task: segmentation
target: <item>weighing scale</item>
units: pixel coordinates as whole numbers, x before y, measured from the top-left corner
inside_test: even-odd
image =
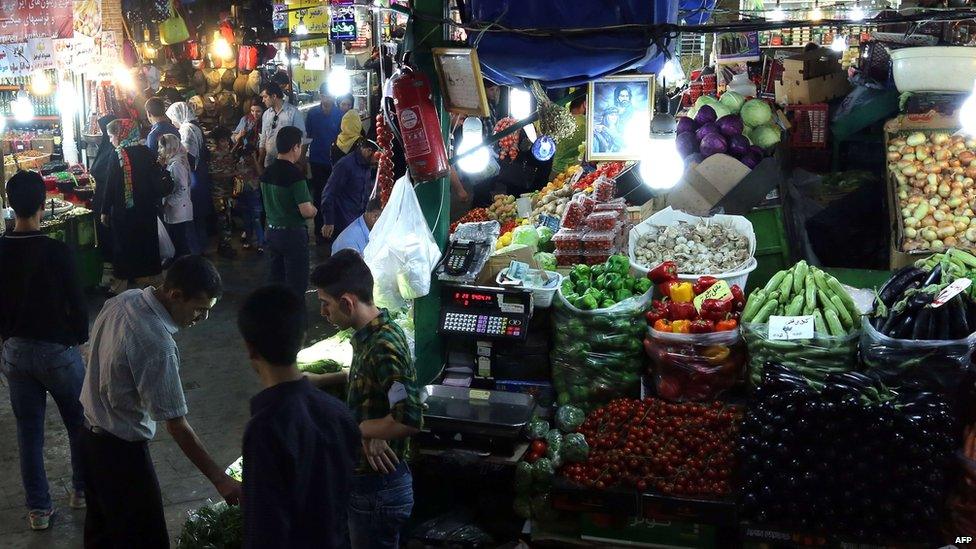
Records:
[[[424,405],[424,428],[421,434],[422,446],[429,449],[462,449],[481,453],[505,456],[511,456],[519,442],[523,442],[522,432],[533,416],[536,406],[534,398],[527,394],[465,388],[440,385],[428,385],[421,391],[421,400]]]
[[[440,313],[439,332],[444,335],[500,340],[519,341],[526,342],[533,304],[531,291],[519,288],[498,288],[462,285],[442,284],[442,305]]]

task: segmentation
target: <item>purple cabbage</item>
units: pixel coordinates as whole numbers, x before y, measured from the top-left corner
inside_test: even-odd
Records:
[[[687,132],[694,132],[698,128],[698,124],[691,118],[686,116],[682,116],[677,118],[676,132],[679,134]]]
[[[728,137],[737,136],[742,134],[744,127],[743,121],[739,115],[735,114],[731,114],[723,117],[717,121],[718,128],[722,134]]]
[[[697,138],[695,132],[680,132],[676,137],[676,147],[679,153],[682,157],[686,157],[689,155],[697,152],[699,148],[699,141]]]
[[[713,134],[720,134],[718,126],[714,123],[706,123],[698,128],[695,133],[695,135],[699,141],[703,141],[706,135]]]
[[[727,146],[726,139],[721,134],[716,132],[717,133],[711,133],[705,136],[700,145],[700,153],[706,157],[716,154],[726,152]]]
[[[728,138],[728,147],[730,154],[738,158],[740,158],[748,153],[749,153],[751,145],[746,137],[740,134],[735,134]],[[726,117],[721,120],[723,120],[729,117]]]
[[[717,119],[717,114],[713,107],[709,105],[702,105],[699,109],[695,117],[695,122],[701,125],[715,122]]]
[[[742,162],[742,163],[751,169],[753,169],[762,161],[762,156],[751,150],[738,159]]]
[[[764,156],[764,152],[763,148],[757,145],[751,145],[749,149],[750,151],[756,154],[761,158]]]

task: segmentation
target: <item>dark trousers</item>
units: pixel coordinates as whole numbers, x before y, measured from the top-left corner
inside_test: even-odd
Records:
[[[321,205],[322,195],[327,182],[332,170],[332,166],[328,164],[323,164],[312,162],[311,169],[310,192],[313,198],[313,205],[319,210],[314,219],[315,225],[315,237],[317,242],[324,242],[325,240],[321,235],[321,229],[323,225],[323,217]]]
[[[306,227],[296,228],[269,228],[266,233],[266,249],[269,259],[269,283],[282,285],[294,291],[303,298],[308,285],[310,272],[310,263],[308,245],[308,235]]]
[[[175,252],[173,261],[191,253],[190,247],[191,231],[196,231],[193,220],[183,222],[171,224],[169,223],[164,223],[165,227],[174,247]]]
[[[95,433],[84,427],[80,437],[85,477],[87,506],[84,537],[86,549],[169,548],[169,541],[159,485],[146,442],[131,442],[120,439],[106,432]]]

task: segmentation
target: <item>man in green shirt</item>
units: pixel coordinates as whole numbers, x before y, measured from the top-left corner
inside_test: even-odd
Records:
[[[373,278],[369,268],[357,251],[346,249],[338,252],[314,270],[311,279],[318,292],[322,316],[340,329],[352,328],[356,330],[352,338],[353,359],[348,373],[309,375],[311,381],[320,386],[349,382],[347,402],[363,436],[363,451],[354,475],[349,510],[349,526],[352,549],[364,549],[378,547],[399,547],[399,531],[412,512],[413,500],[412,477],[406,462],[409,455],[409,438],[422,428],[422,407],[416,371],[405,335],[386,310],[377,308],[373,302]]]
[[[570,112],[574,117],[577,124],[576,131],[570,136],[558,141],[549,178],[550,181],[568,167],[577,163],[580,155],[579,147],[586,139],[586,110],[587,100],[585,95],[573,100],[570,104]]]
[[[278,131],[276,138],[277,159],[267,167],[261,177],[261,187],[268,226],[266,237],[269,261],[269,284],[282,284],[303,297],[307,288],[310,266],[309,261],[307,220],[315,217],[317,209],[312,205],[304,171],[296,165],[302,154],[303,131],[293,126],[285,126]]]

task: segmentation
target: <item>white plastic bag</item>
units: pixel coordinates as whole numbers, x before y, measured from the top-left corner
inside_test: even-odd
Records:
[[[161,264],[164,264],[175,256],[175,248],[170,238],[163,222],[157,216],[157,227],[159,247],[159,252]]]
[[[431,273],[441,257],[441,253],[426,222],[409,177],[404,176],[395,183],[389,200],[377,222],[371,231],[369,242],[364,251],[364,260],[371,269],[374,279],[374,299],[378,306],[394,309],[403,307],[407,301],[426,296],[430,292]]]

